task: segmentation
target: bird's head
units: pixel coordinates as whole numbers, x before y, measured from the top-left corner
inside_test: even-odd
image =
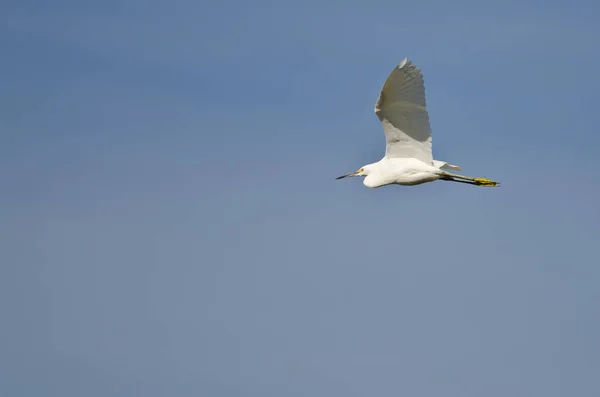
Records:
[[[370,167],[370,165],[365,165],[358,170],[354,172],[337,177],[336,180],[342,179],[348,177],[362,176],[366,176],[369,175]]]

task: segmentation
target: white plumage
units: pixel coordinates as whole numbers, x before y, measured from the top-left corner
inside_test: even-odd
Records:
[[[384,129],[386,140],[385,156],[378,162],[366,165],[355,172],[336,178],[340,179],[350,176],[365,176],[364,184],[369,187],[378,187],[391,184],[408,185],[415,185],[440,179],[483,186],[499,186],[497,182],[482,178],[475,178],[451,173],[441,169],[461,170],[458,166],[442,161],[433,159],[432,148],[431,128],[427,109],[423,76],[420,70],[410,62],[406,57],[389,75],[382,88],[374,110]]]

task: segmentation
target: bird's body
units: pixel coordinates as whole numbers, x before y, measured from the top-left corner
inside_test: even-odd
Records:
[[[375,163],[363,167],[366,176],[363,182],[366,187],[374,188],[394,184],[409,186],[430,182],[440,178],[440,169],[413,158],[385,158]]]
[[[350,176],[365,176],[364,185],[373,188],[394,184],[411,186],[438,180],[445,180],[472,184],[482,186],[498,186],[497,182],[482,178],[475,178],[451,173],[443,169],[461,170],[459,166],[448,164],[447,162],[433,159],[431,132],[428,113],[426,106],[423,77],[420,70],[405,58],[390,74],[383,86],[375,106],[375,112],[383,127],[386,138],[386,150],[385,155],[380,161],[365,166],[353,173],[347,174],[337,178],[339,179]]]

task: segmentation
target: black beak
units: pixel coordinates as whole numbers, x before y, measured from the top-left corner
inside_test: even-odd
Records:
[[[355,176],[356,174],[356,172],[352,172],[354,173],[351,173],[337,177],[338,178],[334,178],[337,180],[342,179],[348,177]]]

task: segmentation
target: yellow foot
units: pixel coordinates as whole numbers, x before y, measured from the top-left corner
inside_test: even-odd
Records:
[[[495,187],[500,185],[500,183],[495,181],[484,178],[474,178],[474,181],[477,185],[482,186],[491,186]]]

